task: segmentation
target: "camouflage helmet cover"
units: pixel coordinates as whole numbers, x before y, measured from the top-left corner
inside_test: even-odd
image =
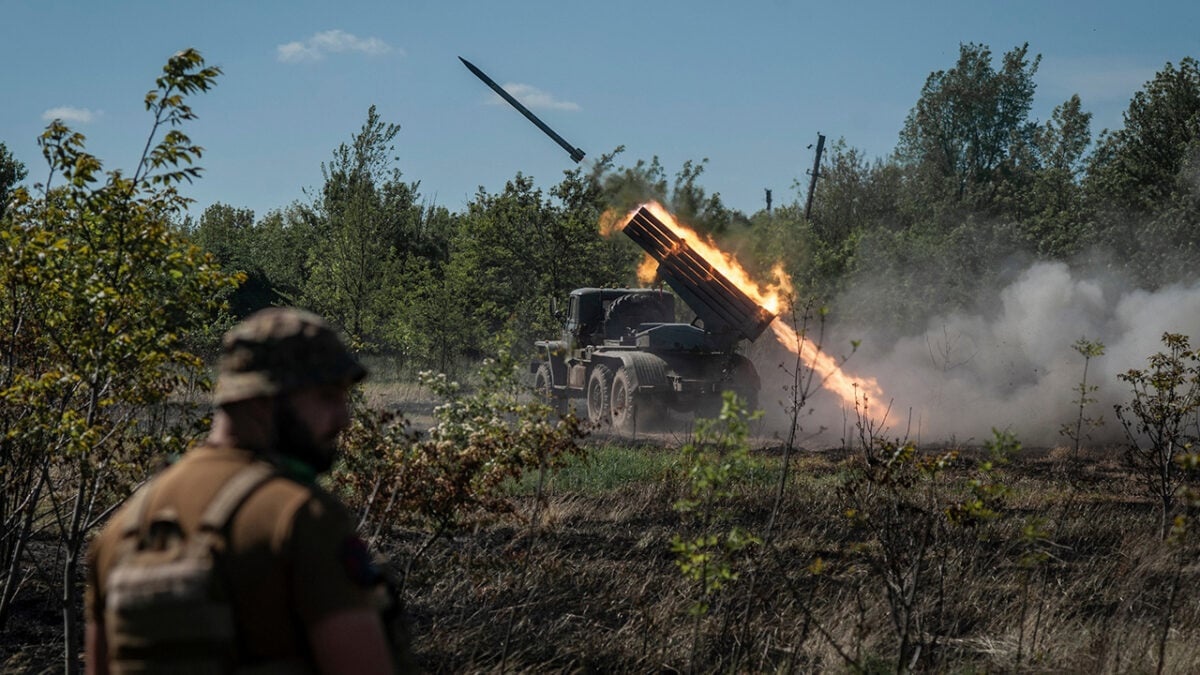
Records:
[[[251,315],[228,331],[223,338],[213,402],[218,405],[263,396],[271,396],[308,386],[335,383],[351,384],[362,380],[368,372],[350,353],[331,326],[322,318],[310,312],[292,308],[267,308]]]

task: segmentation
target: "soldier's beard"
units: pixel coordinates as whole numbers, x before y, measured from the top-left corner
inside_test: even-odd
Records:
[[[318,474],[328,471],[332,466],[336,452],[336,439],[318,439],[306,422],[297,415],[295,409],[285,397],[276,398],[274,409],[274,420],[277,452],[302,461]]]

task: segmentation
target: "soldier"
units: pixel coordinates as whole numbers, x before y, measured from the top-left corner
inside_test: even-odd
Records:
[[[213,402],[218,406],[208,438],[134,494],[93,542],[88,557],[86,660],[89,672],[217,671],[379,673],[395,668],[379,609],[379,576],[345,506],[312,482],[333,463],[336,435],[349,424],[348,391],[367,374],[322,318],[297,309],[270,308],[254,314],[225,334]]]

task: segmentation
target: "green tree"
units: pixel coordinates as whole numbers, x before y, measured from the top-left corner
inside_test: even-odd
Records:
[[[395,162],[393,142],[400,129],[399,125],[384,122],[371,105],[365,123],[348,145],[343,142],[334,152],[332,162],[321,165],[325,181],[320,197],[313,206],[315,236],[309,256],[301,298],[302,303],[337,323],[361,346],[380,345],[392,321],[406,243],[420,216],[416,183],[404,184]]]
[[[254,214],[252,210],[236,208],[227,204],[216,203],[205,209],[194,229],[189,230],[193,241],[210,253],[226,268],[248,268],[252,256],[248,250],[249,233],[254,226]]]
[[[605,185],[605,177],[612,169],[612,161],[622,149],[618,148],[612,153],[602,155],[587,174],[578,169],[564,172],[564,179],[550,190],[551,196],[558,200],[561,225],[558,230],[547,234],[558,240],[558,250],[565,259],[568,272],[561,275],[549,291],[559,298],[577,287],[592,286],[619,285],[632,281],[636,264],[643,254],[640,248],[625,237],[604,236],[598,226],[605,213],[626,205],[610,192],[610,186]]]
[[[859,244],[864,233],[878,230],[885,231],[901,230],[911,224],[900,221],[901,213],[898,208],[901,192],[901,171],[894,161],[876,160],[870,163],[860,151],[847,145],[842,138],[832,144],[822,163],[819,183],[814,195],[810,222],[805,223],[799,205],[780,207],[777,218],[791,217],[802,232],[811,257],[802,264],[790,267],[795,277],[804,281],[811,291],[826,297],[833,297],[856,267]]]
[[[540,313],[540,323],[546,322],[546,311],[539,311],[541,301],[564,276],[572,260],[553,256],[553,246],[562,225],[557,214],[540,189],[534,187],[532,178],[518,174],[513,180],[508,181],[503,192],[496,194],[479,191],[461,220],[450,263],[454,275],[465,283],[463,298],[486,333],[499,333],[508,326],[517,330],[516,340],[531,338],[532,323],[539,323],[539,318],[529,318]]]
[[[1062,258],[1078,250],[1088,216],[1081,180],[1086,166],[1086,152],[1091,142],[1090,126],[1092,115],[1083,111],[1079,96],[1075,95],[1053,110],[1051,118],[1037,132],[1034,142],[1037,163],[1036,174],[1026,188],[1012,197],[1019,204],[1011,210],[1021,213],[1025,239],[1041,253]]]
[[[638,159],[633,166],[613,167],[615,158],[625,150],[619,145],[613,152],[600,157],[588,179],[601,191],[597,196],[604,208],[613,208],[620,212],[628,211],[640,204],[651,200],[660,202],[683,223],[700,233],[719,236],[727,233],[735,220],[735,213],[724,205],[718,193],[709,194],[698,182],[708,161],[706,157],[700,161],[686,160],[669,184],[666,171],[657,156],[648,161]]]
[[[464,269],[458,266],[440,265],[429,259],[413,256],[406,261],[402,282],[406,291],[399,300],[397,321],[393,329],[391,342],[399,349],[401,355],[443,373],[455,372],[458,357],[469,352],[477,351],[485,341],[486,331],[463,298],[463,294],[469,285]]]
[[[637,255],[628,241],[602,238],[598,226],[605,205],[603,189],[595,172],[586,175],[577,170],[567,173],[563,182],[552,188],[549,199],[527,176],[519,174],[498,195],[480,191],[461,219],[451,252],[448,275],[463,282],[461,301],[466,303],[485,334],[495,334],[510,328],[518,350],[530,344],[536,335],[544,336],[558,329],[550,314],[548,298],[565,296],[571,289],[587,286],[615,286],[630,282]]]
[[[1081,337],[1071,347],[1085,359],[1081,379],[1072,391],[1079,396],[1073,401],[1078,403],[1078,411],[1073,424],[1063,424],[1058,432],[1072,442],[1072,471],[1079,471],[1079,453],[1081,444],[1085,438],[1090,438],[1090,431],[1103,426],[1104,420],[1102,414],[1094,417],[1087,414],[1087,408],[1098,400],[1093,396],[1101,388],[1097,385],[1089,384],[1087,377],[1091,360],[1104,356],[1105,346],[1102,342],[1089,340],[1085,337]]]
[[[294,204],[284,209],[272,211],[257,222],[254,229],[255,260],[269,281],[273,292],[285,304],[299,304],[303,289],[308,278],[308,262],[317,238],[318,225],[316,215],[312,210],[300,205]]]
[[[697,163],[687,159],[675,177],[670,200],[670,208],[675,216],[695,229],[699,232],[719,236],[728,233],[733,220],[733,213],[725,207],[718,193],[709,194],[697,183],[708,161],[706,157]]]
[[[963,44],[954,68],[931,73],[905,123],[894,157],[867,170],[864,162],[851,155],[834,153],[835,164],[829,167],[836,181],[815,215],[817,253],[833,263],[827,274],[852,292],[839,301],[838,314],[860,317],[880,329],[918,330],[933,313],[960,308],[976,300],[980,290],[1002,286],[1003,262],[1016,251],[1038,246],[1028,240],[1024,218],[1033,208],[1026,197],[1039,179],[1040,139],[1045,136],[1048,149],[1069,164],[1075,160],[1074,130],[1079,117],[1068,104],[1047,133],[1028,118],[1035,86],[1033,78],[1041,57],[1029,56],[1027,44],[1005,53],[996,68],[990,50],[983,45]],[[846,232],[860,198],[872,221]],[[853,237],[853,241],[838,243],[841,236]],[[1063,141],[1055,149],[1051,139]]]
[[[698,671],[702,619],[709,611],[711,603],[725,586],[738,578],[740,573],[735,564],[746,555],[746,549],[762,542],[757,536],[737,524],[726,524],[731,520],[728,504],[739,484],[756,466],[749,452],[749,422],[763,414],[748,412],[736,394],[728,391],[723,393],[721,410],[715,418],[697,420],[693,439],[680,448],[680,464],[685,476],[684,495],[674,503],[673,509],[689,521],[687,535],[676,534],[671,540],[671,548],[681,574],[693,583],[691,611],[693,618],[691,665],[689,670]]]
[[[187,96],[211,88],[221,70],[207,65],[197,51],[187,50],[171,56],[144,102],[154,121],[146,149],[131,177],[114,170],[101,175],[101,161],[84,150],[84,137],[55,120],[38,140],[57,185],[44,184],[36,196],[18,188],[10,215],[0,226],[0,242],[9,263],[0,267],[3,379],[0,385],[0,491],[4,506],[4,612],[22,583],[28,538],[37,531],[58,545],[62,567],[62,611],[65,635],[65,671],[76,672],[80,648],[78,574],[86,538],[130,489],[153,457],[181,450],[193,417],[185,407],[177,409],[166,424],[154,411],[193,382],[205,379],[204,363],[183,346],[186,333],[204,324],[219,307],[219,298],[238,281],[222,272],[211,258],[181,236],[171,223],[187,202],[175,187],[200,175],[196,162],[202,151],[177,126],[194,118]]]
[[[1036,145],[1039,151],[1042,167],[1063,172],[1073,179],[1078,179],[1085,168],[1086,152],[1091,143],[1090,125],[1093,115],[1083,111],[1080,97],[1076,94],[1052,111],[1051,120],[1045,123],[1036,137]]]
[[[666,174],[656,155],[648,162],[639,159],[632,167],[623,166],[614,170],[611,165],[616,156],[624,151],[624,146],[618,146],[613,153],[605,156],[600,181],[607,200],[613,207],[622,210],[629,210],[646,201],[655,200],[665,204],[669,195]]]
[[[242,273],[246,279],[229,297],[230,311],[234,319],[240,319],[259,309],[279,303],[282,298],[275,289],[260,261],[265,257],[252,210],[236,208],[221,202],[209,206],[201,215],[197,224],[189,233],[194,242],[214,256],[223,269]]]
[[[990,206],[1006,165],[1017,157],[1016,150],[1030,142],[1036,130],[1035,125],[1027,119],[1035,89],[1034,78],[1041,56],[1028,57],[1028,43],[1004,53],[1000,69],[993,68],[990,48],[976,44],[962,44],[956,65],[950,69],[932,73],[927,79],[916,106],[907,117],[896,152],[899,161],[911,170],[914,182],[914,204],[928,205],[930,201],[982,208]]]
[[[1124,116],[1123,129],[1103,132],[1089,169],[1089,186],[1095,197],[1126,212],[1151,213],[1161,207],[1177,188],[1177,178],[1195,152],[1200,136],[1200,62],[1190,57],[1182,60],[1177,68],[1169,62],[1142,90],[1135,93]]]
[[[3,218],[14,190],[19,183],[26,177],[27,173],[25,166],[13,156],[4,143],[0,142],[0,219]]]
[[[1169,63],[1132,99],[1124,117],[1124,128],[1102,134],[1084,182],[1091,208],[1097,215],[1089,240],[1119,252],[1124,268],[1143,285],[1154,286],[1192,277],[1196,256],[1200,254],[1200,235],[1194,225],[1200,217],[1200,188],[1195,178],[1200,174],[1200,64],[1193,58],[1185,58],[1177,68]]]
[[[330,477],[360,514],[365,527],[376,534],[393,530],[398,525],[416,525],[428,530],[430,536],[410,559],[409,566],[436,538],[460,526],[464,518],[473,512],[512,513],[516,511],[511,484],[528,472],[554,470],[586,454],[578,441],[586,435],[575,415],[559,416],[537,398],[531,400],[525,387],[520,382],[518,360],[503,352],[496,358],[484,359],[477,374],[479,385],[470,391],[441,373],[422,372],[420,379],[442,403],[433,410],[433,424],[424,435],[411,431],[405,419],[365,409],[356,410],[352,425],[339,441],[345,453]]]

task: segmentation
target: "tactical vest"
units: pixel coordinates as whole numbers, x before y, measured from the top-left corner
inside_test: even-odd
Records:
[[[227,526],[236,511],[255,489],[278,473],[269,463],[257,461],[238,471],[220,488],[203,513],[197,530],[189,535],[181,528],[176,511],[169,506],[148,513],[154,480],[135,493],[124,518],[114,564],[106,582],[105,627],[110,660],[116,673],[153,672],[200,673],[227,672],[236,668],[238,654],[235,623],[226,580],[228,571],[222,568],[221,554],[228,546]]]

